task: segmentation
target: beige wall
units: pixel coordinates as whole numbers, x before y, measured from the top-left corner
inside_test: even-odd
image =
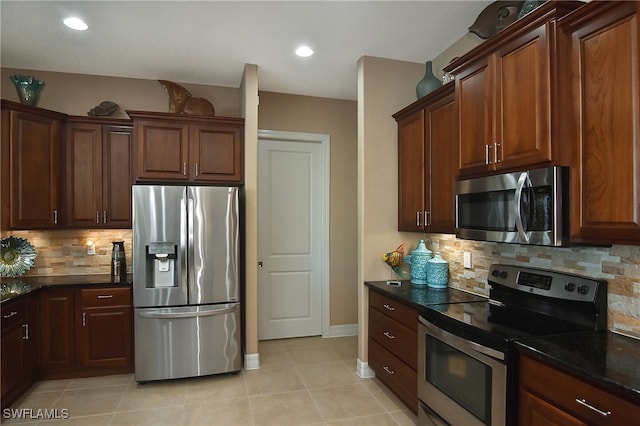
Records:
[[[169,107],[167,94],[157,80],[150,80],[75,74],[5,68],[1,68],[0,91],[2,99],[19,102],[18,94],[8,76],[15,74],[29,75],[46,82],[37,106],[71,115],[86,116],[88,111],[105,100],[114,101],[122,110],[112,116],[116,118],[127,117],[124,110],[133,110],[167,112]],[[186,88],[195,97],[205,98],[213,104],[218,116],[240,117],[240,92],[238,88],[185,84],[176,82]]]
[[[273,130],[327,133],[331,135],[330,288],[330,325],[350,325],[357,322],[357,282],[355,259],[356,244],[355,185],[356,163],[356,102],[263,92],[260,99],[260,128]],[[132,79],[1,68],[1,98],[18,102],[17,92],[8,78],[13,74],[27,74],[43,80],[45,84],[38,106],[72,115],[86,115],[87,111],[104,100],[111,100],[119,104],[122,110],[168,111],[168,98],[165,91],[156,80]],[[35,267],[28,275],[109,274],[109,259],[112,239],[121,235],[130,256],[131,230],[65,230],[61,231],[25,231],[3,232],[3,236],[10,234],[27,238],[35,244],[39,254]],[[194,96],[203,97],[211,101],[216,109],[216,115],[245,117],[245,197],[247,217],[246,247],[247,265],[257,265],[256,226],[257,114],[257,101],[258,72],[256,65],[247,66],[242,88],[232,88],[182,84]],[[257,353],[257,275],[255,269],[248,267],[245,275],[247,286],[247,353]],[[89,237],[96,242],[98,250],[97,256],[86,256],[85,243]],[[123,111],[113,117],[126,117]]]
[[[357,250],[356,185],[357,147],[357,102],[315,97],[290,95],[270,92],[260,92],[258,129],[267,130],[330,134],[330,229],[329,233],[330,267],[330,325],[340,325],[355,324],[357,320],[357,294],[358,282],[355,258]]]
[[[393,114],[416,100],[415,87],[424,74],[424,64],[404,62],[372,57],[361,57],[358,63],[358,253],[358,281],[359,285],[358,324],[359,332],[358,359],[364,362],[368,360],[367,330],[368,324],[368,294],[363,283],[370,280],[384,280],[390,278],[390,269],[382,260],[381,255],[396,247],[401,241],[397,228],[398,173],[397,162],[397,129]]]

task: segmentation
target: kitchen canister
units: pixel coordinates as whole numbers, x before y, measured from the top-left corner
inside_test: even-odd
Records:
[[[427,283],[430,288],[434,288],[441,289],[446,288],[448,283],[448,262],[441,257],[440,252],[436,252],[435,256],[428,261],[429,265],[427,269]]]
[[[411,283],[417,285],[427,285],[427,270],[429,266],[429,261],[431,258],[432,252],[426,248],[424,240],[420,240],[416,248],[411,252],[409,256],[405,256],[404,260],[411,265]]]

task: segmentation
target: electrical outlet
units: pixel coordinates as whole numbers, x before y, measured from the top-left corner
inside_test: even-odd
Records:
[[[95,244],[91,243],[92,244],[87,244],[87,254],[88,256],[92,256],[96,254]]]
[[[463,264],[464,268],[469,269],[473,268],[472,267],[472,257],[471,252],[466,252],[466,250],[463,254]]]

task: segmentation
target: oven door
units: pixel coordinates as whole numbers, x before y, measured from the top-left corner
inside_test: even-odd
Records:
[[[434,325],[420,316],[418,344],[418,396],[423,406],[419,411],[418,422],[421,426],[429,424],[430,418],[427,413],[431,411],[448,423],[454,425],[504,425],[506,420],[506,366],[503,352],[495,350],[457,336]]]

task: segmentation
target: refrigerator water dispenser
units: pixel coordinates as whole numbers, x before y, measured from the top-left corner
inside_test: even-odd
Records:
[[[157,288],[168,287],[173,287],[177,286],[178,280],[177,272],[175,267],[176,255],[176,245],[171,242],[154,242],[147,245],[147,268],[151,267],[151,273],[146,276],[150,278],[150,282],[147,283],[147,287]]]

